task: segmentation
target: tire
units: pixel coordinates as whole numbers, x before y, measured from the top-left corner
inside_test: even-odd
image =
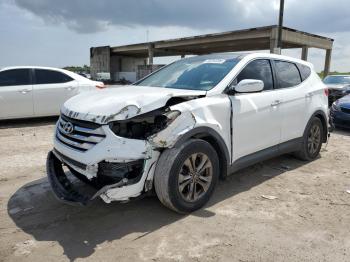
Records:
[[[304,132],[302,145],[300,151],[299,151],[295,153],[296,157],[304,161],[310,161],[316,159],[319,154],[322,145],[323,137],[323,127],[322,123],[320,119],[316,117],[313,117],[307,126]],[[316,129],[319,136],[313,137],[313,135]],[[309,141],[314,141],[315,143],[311,142]],[[310,146],[310,143],[312,143],[312,146]]]
[[[155,170],[154,183],[156,194],[163,205],[179,213],[188,213],[201,208],[207,203],[213,193],[215,187],[218,180],[220,171],[219,164],[219,160],[216,152],[212,146],[206,141],[198,139],[191,139],[183,144],[178,148],[174,148],[166,149],[161,155],[159,159]]]

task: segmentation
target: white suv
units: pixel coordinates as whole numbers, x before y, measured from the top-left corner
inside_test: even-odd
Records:
[[[326,142],[328,137],[327,97],[328,91],[309,63],[283,56],[257,53],[239,55],[226,53],[192,57],[176,61],[132,85],[98,92],[81,94],[69,100],[63,105],[54,140],[54,149],[48,154],[47,167],[48,177],[54,192],[61,200],[85,204],[98,196],[108,203],[112,201],[125,201],[154,192],[165,206],[182,213],[189,212],[202,207],[209,199],[212,194],[219,177],[223,178],[236,171],[260,161],[282,154],[292,152],[303,160],[312,160],[318,156],[322,143]],[[81,194],[73,176],[92,187],[92,192]],[[71,172],[64,172],[63,165],[68,167]]]

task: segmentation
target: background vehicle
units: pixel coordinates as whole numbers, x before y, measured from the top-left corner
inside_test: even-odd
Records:
[[[0,70],[0,119],[8,119],[34,117],[49,116],[59,115],[62,104],[68,99],[82,92],[94,90],[98,88],[104,88],[103,82],[92,81],[75,73],[62,69],[43,67],[29,67],[10,67]]]
[[[329,105],[330,105],[335,101],[340,98],[348,94],[350,94],[350,75],[328,75],[323,81],[327,86],[329,90]]]
[[[114,201],[125,201],[150,192],[154,188],[160,201],[166,206],[180,213],[190,212],[203,206],[212,194],[218,179],[242,168],[278,155],[292,152],[302,160],[312,160],[317,157],[323,143],[327,141],[328,127],[328,106],[327,89],[313,69],[311,64],[300,60],[278,55],[256,53],[240,55],[227,53],[192,57],[179,60],[142,79],[133,85],[98,92],[81,94],[69,100],[63,105],[54,140],[54,149],[48,154],[47,172],[53,191],[60,200],[85,204],[99,195],[107,203]],[[68,166],[73,175],[95,188],[93,195],[84,195],[77,192],[62,168],[63,163]]]
[[[350,95],[347,95],[338,100],[334,102],[333,103],[331,108],[330,111],[331,122],[334,127],[339,127],[346,128],[350,129]]]

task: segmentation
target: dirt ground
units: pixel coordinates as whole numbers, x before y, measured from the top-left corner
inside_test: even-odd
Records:
[[[155,196],[125,204],[113,203],[108,205],[99,200],[86,207],[69,206],[58,202],[52,195],[45,173],[45,158],[52,145],[52,139],[55,119],[42,119],[0,123],[0,261],[180,261],[350,261],[350,193],[346,193],[350,188],[350,132],[340,131],[333,133],[326,149],[323,147],[320,158],[310,163],[299,161],[290,156],[282,156],[246,169],[231,176],[225,181],[220,182],[209,204],[203,209],[188,215],[179,215],[163,207]],[[265,199],[262,195],[278,197],[275,199]]]

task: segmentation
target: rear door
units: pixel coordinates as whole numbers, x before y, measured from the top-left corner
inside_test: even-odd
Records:
[[[33,116],[33,92],[31,73],[31,69],[24,68],[22,69],[11,69],[0,72],[0,119],[7,119],[14,118],[29,117]]]
[[[35,116],[40,116],[59,115],[60,109],[63,103],[71,97],[77,94],[78,88],[78,84],[76,80],[62,72],[48,69],[35,69],[35,80],[33,88],[34,112]]]
[[[281,113],[279,109],[279,104],[281,101],[281,92],[274,89],[275,82],[270,61],[267,59],[259,59],[251,62],[239,73],[233,84],[237,84],[244,79],[255,79],[264,81],[264,90],[261,92],[253,93],[235,94],[230,96],[233,111],[232,118],[232,124],[233,128],[232,133],[233,161],[264,149],[271,148],[280,142],[281,128]]]
[[[288,61],[274,60],[274,64],[278,82],[277,88],[281,91],[283,96],[282,101],[283,101],[280,105],[280,111],[283,116],[281,126],[281,143],[289,141],[302,136],[304,131],[305,125],[305,118],[307,114],[306,109],[306,105],[310,102],[306,95],[307,87],[307,83],[302,81],[301,77],[300,72],[296,64]]]

